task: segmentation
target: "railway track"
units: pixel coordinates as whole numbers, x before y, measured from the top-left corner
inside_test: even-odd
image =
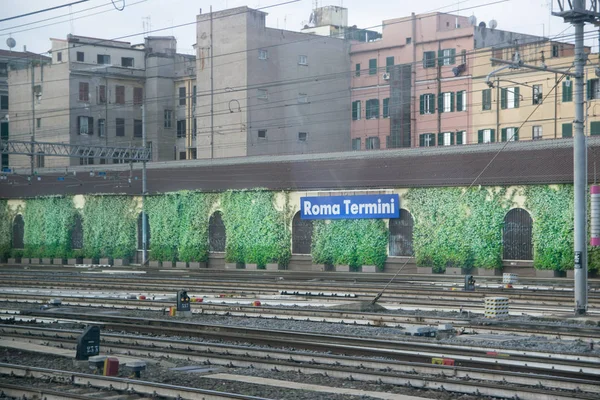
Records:
[[[600,380],[600,371],[592,360],[578,361],[565,359],[555,360],[556,368],[544,367],[544,356],[515,356],[482,362],[482,357],[475,357],[477,351],[457,348],[451,349],[442,347],[436,350],[430,344],[425,352],[415,348],[409,360],[398,360],[399,349],[380,350],[363,345],[342,345],[344,338],[330,337],[324,339],[322,335],[314,344],[319,343],[323,346],[325,340],[329,342],[325,347],[344,346],[339,349],[343,354],[314,353],[315,348],[309,353],[297,351],[237,345],[209,344],[184,340],[163,339],[116,334],[104,334],[101,349],[114,355],[125,354],[129,356],[176,359],[197,363],[235,368],[256,368],[274,371],[292,371],[304,374],[320,374],[344,379],[368,381],[397,385],[510,398],[535,399],[551,394],[553,399],[593,399]],[[2,337],[8,337],[65,348],[74,347],[77,331],[70,331],[24,327],[1,326]],[[443,351],[447,361],[452,356],[455,365],[434,365],[422,361],[442,354],[438,351]],[[395,345],[400,348],[404,345],[400,342]],[[263,338],[270,336],[263,332]]]

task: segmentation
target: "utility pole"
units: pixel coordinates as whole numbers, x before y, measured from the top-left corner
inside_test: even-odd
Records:
[[[35,154],[34,150],[35,138],[36,125],[35,108],[35,82],[34,75],[35,67],[33,59],[31,62],[31,88],[32,110],[32,123],[31,146],[30,171],[30,176],[33,176],[34,172],[35,162]]]
[[[142,260],[141,265],[144,266],[147,261],[147,231],[148,229],[147,224],[147,220],[145,203],[145,199],[147,192],[147,181],[146,160],[144,160],[142,166]],[[146,149],[146,121],[145,104],[142,104],[141,108],[142,114],[142,148]]]

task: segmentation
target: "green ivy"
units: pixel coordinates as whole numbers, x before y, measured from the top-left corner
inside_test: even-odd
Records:
[[[146,197],[146,211],[148,216],[150,228],[150,255],[152,259],[162,261],[197,261],[206,262],[208,258],[208,227],[209,211],[216,198],[216,195],[197,192],[184,191],[175,193]]]
[[[288,264],[291,256],[290,244],[291,240],[291,233],[288,228],[287,211],[277,211],[274,204],[275,193],[262,190],[253,190],[251,191],[229,191],[222,194],[221,205],[227,235],[226,242],[225,257],[227,262],[255,263],[262,267],[269,263],[278,263],[284,266]],[[286,203],[286,209],[290,206]]]
[[[313,261],[318,264],[349,265],[353,270],[363,265],[374,265],[382,271],[387,257],[388,231],[383,220],[373,219],[356,219],[354,220],[334,220],[330,221],[316,220],[313,225],[312,252]]]
[[[30,199],[26,200],[24,218],[24,249],[23,253],[24,257],[38,258],[49,257],[47,258],[63,257],[70,251],[71,239],[71,231],[75,210],[72,197],[49,197],[47,198]]]
[[[14,217],[9,208],[7,200],[0,200],[0,258],[8,257],[11,251],[12,231],[12,222]]]
[[[574,211],[573,200],[573,185],[560,185],[556,187],[544,186],[529,186],[524,189],[526,199],[525,206],[531,213],[533,221],[534,265],[535,269],[565,270],[573,268],[574,253],[573,220]]]
[[[134,255],[136,248],[136,223],[135,202],[133,198],[125,196],[86,196],[83,217],[84,244],[83,253],[88,258],[110,257],[117,258],[130,258]]]

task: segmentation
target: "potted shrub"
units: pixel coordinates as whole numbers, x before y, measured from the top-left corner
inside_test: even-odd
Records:
[[[417,273],[420,274],[432,274],[434,265],[433,266],[433,261],[432,257],[429,256],[421,258],[417,258]]]
[[[77,250],[73,250],[69,256],[67,262],[68,265],[72,265],[81,264],[83,263],[83,250],[79,249]]]
[[[16,249],[12,249],[10,252],[10,256],[8,259],[8,263],[11,264],[20,264],[23,256],[23,250]]]
[[[269,271],[278,270],[279,268],[279,266],[277,262],[266,263],[265,268],[267,270],[271,270]]]

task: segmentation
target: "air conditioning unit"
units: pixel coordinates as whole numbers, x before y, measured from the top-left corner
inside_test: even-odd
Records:
[[[387,80],[386,81],[390,79],[390,74],[388,73],[384,73],[382,76],[383,80]]]

